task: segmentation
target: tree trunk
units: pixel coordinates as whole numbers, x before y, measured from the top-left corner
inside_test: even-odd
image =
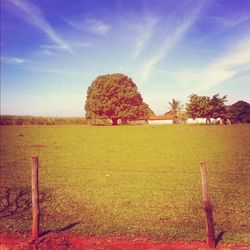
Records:
[[[127,118],[123,118],[122,120],[121,118],[121,124],[123,125],[127,125],[128,123],[128,119]]]
[[[117,120],[118,122],[118,118],[112,118],[112,125],[114,126],[118,125]]]

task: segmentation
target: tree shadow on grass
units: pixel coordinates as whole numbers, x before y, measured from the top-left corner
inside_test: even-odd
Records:
[[[57,233],[64,232],[71,229],[72,228],[81,223],[79,222],[74,222],[76,223],[72,223],[62,228],[51,230],[47,230],[39,234],[39,237],[42,237],[50,233]]]
[[[215,245],[217,246],[222,239],[224,234],[226,233],[226,231],[222,231],[224,230],[220,231],[215,240]]]
[[[32,206],[32,202],[31,189],[29,188],[2,188],[0,191],[0,218],[13,217],[17,218],[22,216],[25,212],[30,210]],[[39,202],[42,203],[48,200],[50,196],[46,193],[40,192],[39,195]]]
[[[24,215],[25,215],[29,216],[32,221],[32,215],[31,211],[32,205],[32,197],[31,188],[27,187],[28,188],[12,188],[4,187],[6,188],[1,188],[0,193],[0,219],[7,218],[22,219]],[[74,222],[62,228],[52,230],[48,230],[41,233],[39,237],[44,236],[51,232],[60,233],[58,232],[63,232],[69,230],[79,224],[81,223],[79,222]],[[51,197],[51,196],[48,191],[44,192],[39,192],[39,201],[40,205],[41,203],[50,201]]]

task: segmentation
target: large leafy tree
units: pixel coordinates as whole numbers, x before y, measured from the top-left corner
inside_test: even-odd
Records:
[[[233,104],[229,107],[229,117],[233,123],[250,123],[250,104],[244,101],[239,101]]]
[[[202,118],[206,118],[207,122],[209,123],[211,118],[224,118],[226,117],[226,113],[227,111],[225,103],[227,100],[226,101],[226,96],[221,97],[220,98],[218,93],[211,98],[207,96],[198,96],[197,94],[193,94],[189,97],[189,101],[187,104],[186,108],[187,112],[192,118],[196,118],[200,117]]]
[[[146,103],[144,103],[142,98],[135,84],[128,76],[121,74],[110,74],[99,76],[95,79],[89,87],[87,93],[87,97],[85,106],[86,114],[86,118],[90,119],[101,118],[108,118],[112,119],[113,125],[117,125],[117,119],[134,119],[143,116],[148,116],[153,112]]]

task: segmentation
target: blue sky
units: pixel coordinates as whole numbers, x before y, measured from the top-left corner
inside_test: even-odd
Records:
[[[73,1],[59,0],[43,0],[39,1],[23,0],[3,0],[1,8],[1,114],[7,114],[53,116],[81,116],[85,114],[84,107],[87,89],[93,80],[99,75],[111,73],[123,73],[131,77],[136,84],[145,102],[159,115],[169,110],[168,103],[172,98],[179,99],[184,105],[190,94],[211,95],[218,93],[222,95],[228,95],[228,103],[231,104],[238,100],[244,100],[250,103],[250,0],[206,0],[202,1],[194,0],[105,0],[77,0]]]

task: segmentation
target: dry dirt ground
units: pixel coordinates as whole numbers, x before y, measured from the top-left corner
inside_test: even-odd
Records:
[[[171,242],[153,241],[145,239],[139,238],[132,239],[112,238],[108,237],[104,238],[90,237],[82,237],[74,235],[68,234],[52,234],[42,237],[36,242],[32,242],[30,236],[17,234],[0,234],[0,250],[15,249],[37,249],[50,250],[57,249],[62,250],[66,249],[70,249],[99,250],[164,250],[172,250],[176,249],[181,250],[204,250],[209,249],[205,242],[191,242],[177,241]],[[216,248],[222,250],[250,250],[250,245],[238,245],[234,244],[226,245],[219,243]]]

